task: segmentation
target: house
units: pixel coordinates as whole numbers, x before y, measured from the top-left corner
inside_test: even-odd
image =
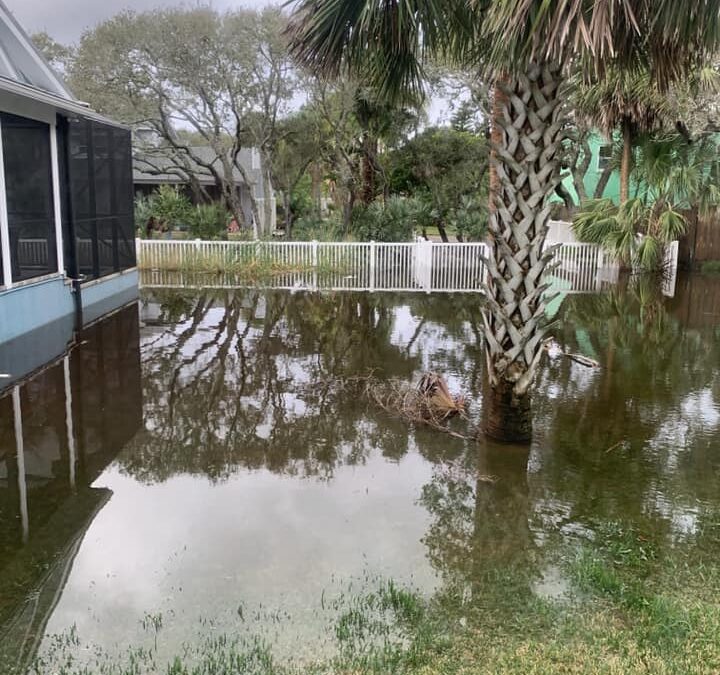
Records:
[[[133,198],[130,130],[98,115],[77,99],[49,66],[18,23],[0,0],[0,375],[0,387],[61,354],[77,329],[137,298],[137,274],[134,241]]]
[[[221,192],[212,173],[207,167],[216,167],[219,174],[224,175],[220,159],[211,147],[191,147],[188,156],[181,162],[164,151],[162,147],[147,142],[146,138],[136,132],[136,137],[133,167],[133,179],[135,195],[148,196],[162,185],[178,186],[196,204],[203,196],[218,201],[221,197]],[[265,227],[266,210],[265,187],[260,152],[255,148],[243,148],[239,155],[238,162],[242,168],[233,167],[233,179],[246,223],[252,223],[253,216],[252,201],[254,199],[259,214],[261,231],[274,231],[276,227],[276,200],[274,194],[270,195],[269,213],[270,217],[269,229]],[[197,183],[193,187],[191,176]],[[200,188],[205,194],[198,194]]]
[[[588,138],[588,143],[591,153],[589,164],[583,179],[585,190],[589,198],[593,197],[601,181],[605,183],[601,196],[617,202],[620,194],[620,180],[619,171],[611,168],[613,148],[612,143],[599,132],[592,132]],[[571,175],[567,174],[563,179],[563,186],[571,196],[574,202],[578,204],[578,196]],[[562,201],[559,196],[554,196],[552,200],[558,202]],[[604,176],[607,171],[608,175]]]

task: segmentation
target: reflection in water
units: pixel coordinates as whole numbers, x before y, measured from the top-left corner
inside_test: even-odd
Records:
[[[62,592],[88,525],[110,497],[110,490],[91,486],[141,424],[142,406],[139,363],[137,310],[133,306],[84,331],[80,337],[81,345],[26,383],[13,387],[0,398],[0,625],[4,630],[0,646],[0,662],[7,664],[27,664],[36,649]]]
[[[720,414],[720,321],[705,319],[720,306],[719,282],[679,279],[677,297],[668,300],[640,282],[600,295],[567,298],[557,338],[563,349],[596,358],[603,366],[592,370],[565,359],[549,359],[540,377],[536,406],[536,441],[529,449],[470,442],[406,426],[374,408],[337,381],[367,374],[413,381],[429,368],[445,373],[452,390],[467,392],[475,418],[482,407],[482,359],[477,298],[470,296],[316,294],[245,290],[147,291],[142,299],[139,356],[136,314],[130,312],[97,326],[86,344],[30,382],[0,399],[0,620],[13,631],[3,645],[35,645],[42,631],[60,632],[75,624],[81,637],[106,646],[146,640],[140,621],[146,612],[162,612],[169,649],[193,638],[208,616],[219,630],[247,631],[237,607],[279,607],[285,612],[282,622],[265,617],[265,637],[287,653],[302,654],[315,648],[324,625],[315,608],[337,580],[379,574],[417,585],[424,592],[458,600],[469,612],[506,612],[537,597],[561,597],[567,586],[559,559],[564,550],[609,521],[629,521],[662,550],[681,544],[717,551],[718,493]],[[37,605],[27,641],[17,616]]]

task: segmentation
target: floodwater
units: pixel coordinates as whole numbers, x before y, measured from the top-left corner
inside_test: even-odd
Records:
[[[481,418],[483,378],[477,298],[471,295],[318,294],[236,289],[190,290],[144,289],[141,302],[88,329],[67,356],[26,382],[0,394],[0,671],[20,672],[60,634],[75,633],[80,643],[112,652],[162,636],[165,657],[206,631],[258,631],[282,653],[312,657],[327,648],[327,613],[332,600],[378,578],[390,578],[430,596],[452,582],[467,585],[488,566],[523,567],[528,593],[559,598],[568,590],[558,552],[610,522],[630,523],[665,548],[720,546],[709,535],[720,519],[720,277],[681,277],[671,299],[642,283],[629,283],[605,293],[567,296],[555,335],[563,350],[597,359],[601,367],[589,368],[551,351],[538,380],[534,404],[535,438],[529,449],[469,440],[407,425],[371,404],[354,378],[368,375],[414,383],[427,369],[444,373],[452,390],[467,395],[471,422]],[[472,431],[468,423],[457,419],[452,427],[463,435]]]

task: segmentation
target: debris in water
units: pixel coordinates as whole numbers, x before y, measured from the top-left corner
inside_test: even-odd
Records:
[[[396,380],[384,381],[371,377],[367,378],[365,389],[367,397],[387,412],[401,418],[410,423],[425,425],[456,437],[466,439],[475,438],[450,429],[446,424],[447,420],[458,415],[465,418],[466,399],[463,395],[450,393],[447,383],[441,375],[430,372],[424,374],[416,386]]]

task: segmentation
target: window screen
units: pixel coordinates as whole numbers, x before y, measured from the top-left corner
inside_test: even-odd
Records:
[[[612,159],[613,153],[613,149],[612,145],[604,145],[599,147],[598,164],[598,168],[603,171],[609,164]]]
[[[8,218],[11,271],[13,281],[18,282],[58,271],[57,261],[50,146],[50,128],[47,124],[3,113],[0,117],[2,133],[3,157]]]
[[[78,272],[89,280],[136,266],[134,236],[133,200],[130,131],[85,119],[68,120],[66,145],[68,156],[68,191],[75,237]]]

